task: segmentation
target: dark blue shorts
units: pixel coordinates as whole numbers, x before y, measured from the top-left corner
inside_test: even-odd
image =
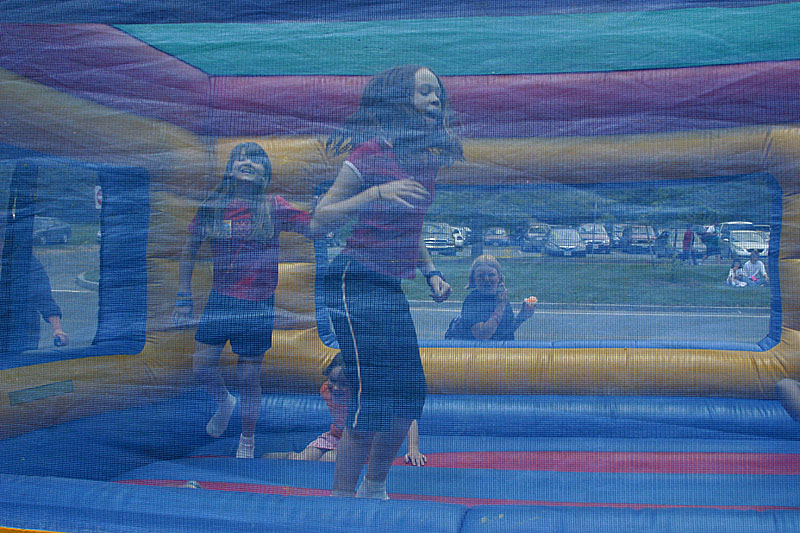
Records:
[[[270,348],[274,321],[274,296],[267,300],[257,301],[244,300],[227,296],[212,290],[197,329],[195,341],[209,345],[220,345],[230,341],[233,352],[241,356],[252,358],[260,357]]]
[[[394,418],[416,419],[420,417],[426,394],[426,384],[415,329],[408,302],[402,290],[400,280],[374,272],[348,256],[341,254],[329,266],[325,280],[325,299],[351,386],[351,403],[348,413],[347,425],[359,431],[384,431],[389,429]]]

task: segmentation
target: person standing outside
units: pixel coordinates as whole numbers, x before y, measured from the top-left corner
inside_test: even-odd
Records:
[[[62,312],[53,297],[50,279],[41,261],[31,252],[28,265],[17,265],[16,272],[24,272],[25,280],[21,283],[24,288],[21,294],[12,295],[13,301],[3,303],[15,309],[5,326],[15,333],[6,337],[7,346],[1,347],[10,352],[19,352],[37,349],[40,341],[40,320],[44,320],[52,329],[53,345],[58,346],[68,346],[69,338],[62,328]],[[13,261],[24,261],[24,257],[20,258],[19,250],[13,238],[6,239],[6,231],[11,231],[15,218],[13,209],[0,210],[0,254],[3,258],[1,269],[11,271]],[[5,240],[9,240],[9,247],[5,246]]]
[[[682,243],[683,259],[684,262],[691,262],[692,266],[697,264],[694,248],[694,240],[695,236],[691,226],[687,226],[687,228],[684,234]]]
[[[420,235],[424,217],[434,198],[436,176],[439,168],[464,157],[461,145],[448,126],[448,96],[439,78],[428,68],[411,65],[393,68],[374,76],[366,85],[358,109],[327,142],[326,149],[334,155],[349,154],[329,191],[323,196],[314,210],[310,231],[321,234],[355,219],[353,231],[342,252],[329,265],[325,279],[325,298],[351,385],[351,402],[336,461],[332,495],[353,497],[364,463],[368,468],[355,496],[388,500],[385,478],[413,420],[420,417],[427,389],[415,330],[407,300],[401,288],[401,280],[414,278],[417,268],[425,276],[435,302],[443,302],[452,291],[441,272],[437,271]]]

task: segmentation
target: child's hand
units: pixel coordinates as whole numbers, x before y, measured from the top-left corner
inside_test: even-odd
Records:
[[[519,317],[520,320],[526,320],[534,314],[535,310],[538,300],[535,296],[531,296],[523,300],[521,309]]]
[[[54,344],[56,346],[66,346],[69,342],[69,338],[67,334],[62,330],[58,330],[53,332]]]
[[[173,325],[178,328],[185,328],[192,325],[193,313],[193,301],[190,293],[186,292],[180,293],[179,291],[172,316]]]
[[[417,451],[413,451],[406,454],[404,457],[405,462],[413,465],[414,466],[424,466],[427,461],[427,457],[423,454]]]
[[[451,286],[439,276],[432,276],[429,281],[429,286],[431,290],[431,297],[435,302],[440,303],[448,299],[451,293]]]
[[[505,286],[502,283],[498,288],[496,298],[498,307],[502,306],[505,310],[505,304],[509,302],[508,292]]]
[[[402,179],[387,182],[377,186],[378,197],[383,200],[398,203],[406,207],[413,208],[412,202],[425,199],[429,196],[427,189],[420,183],[412,179]]]
[[[172,316],[173,325],[178,328],[185,328],[192,325],[193,313],[193,301],[191,292],[187,291],[178,291],[174,309]]]

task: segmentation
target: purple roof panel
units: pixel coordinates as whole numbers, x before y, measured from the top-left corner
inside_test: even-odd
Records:
[[[213,77],[114,28],[95,24],[44,25],[40,24],[4,24],[0,26],[0,67],[45,85],[109,107],[146,117],[165,120],[196,133],[216,136],[309,135],[328,134],[356,109],[366,76],[297,76]],[[444,78],[456,115],[458,132],[465,137],[546,137],[637,134],[800,122],[800,60],[668,69],[535,75],[453,76]]]
[[[2,24],[0,28],[0,66],[34,81],[102,105],[143,116],[167,121],[199,133],[206,129],[208,102],[208,75],[110,26],[95,24]]]
[[[639,134],[800,122],[800,60],[722,66],[597,73],[577,73],[550,75],[456,76],[444,78],[457,118],[459,133],[466,137],[544,137]],[[213,121],[210,130],[211,135],[299,135],[328,133],[355,110],[366,78],[341,76],[290,76],[286,77],[230,77],[212,78]]]

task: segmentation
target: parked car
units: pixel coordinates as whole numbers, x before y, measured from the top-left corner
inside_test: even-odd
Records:
[[[59,243],[64,244],[68,242],[72,234],[71,228],[68,224],[63,222],[56,218],[50,217],[43,217],[38,216],[34,217],[33,237],[34,244],[41,245]]]
[[[760,257],[767,257],[769,250],[769,243],[762,232],[753,230],[734,230],[730,232],[727,251],[729,257],[748,258],[753,251],[756,251]]]
[[[605,228],[610,240],[610,244],[612,248],[619,248],[621,245],[622,235],[626,226],[625,224],[607,224]]]
[[[510,246],[511,240],[506,229],[498,227],[491,227],[484,232],[484,246]]]
[[[771,226],[768,224],[754,224],[752,230],[762,233],[766,241],[769,242],[771,234]]]
[[[745,230],[754,230],[754,223],[746,221],[732,221],[721,223],[718,227],[718,231],[723,248],[729,243],[730,238],[730,234],[732,231]]]
[[[521,250],[527,252],[540,252],[543,248],[547,234],[550,230],[550,226],[545,223],[531,223],[522,236],[520,244]]]
[[[456,248],[462,248],[465,244],[465,238],[462,229],[458,227],[452,227],[452,231],[454,242]]]
[[[667,228],[660,231],[654,243],[653,252],[657,257],[680,257],[683,252],[683,239],[686,229],[685,227],[677,227],[675,228]],[[705,256],[706,252],[706,246],[697,235],[693,242],[693,249],[695,257],[701,258]]]
[[[579,225],[578,231],[586,247],[587,253],[609,253],[611,248],[610,239],[605,229],[602,225],[593,223]]]
[[[621,242],[621,248],[628,253],[632,253],[649,252],[654,244],[656,237],[654,229],[651,226],[642,224],[631,224],[626,227],[623,232]]]
[[[460,228],[463,236],[464,238],[464,244],[466,245],[470,245],[473,243],[472,238],[472,229],[467,226],[461,226]]]
[[[424,223],[422,233],[426,248],[430,251],[435,251],[444,254],[450,255],[455,254],[455,240],[453,234],[452,228],[449,224],[443,223]]]
[[[544,250],[548,255],[559,256],[586,256],[586,248],[577,230],[573,228],[562,228],[558,227],[551,229],[547,236],[544,246]]]

